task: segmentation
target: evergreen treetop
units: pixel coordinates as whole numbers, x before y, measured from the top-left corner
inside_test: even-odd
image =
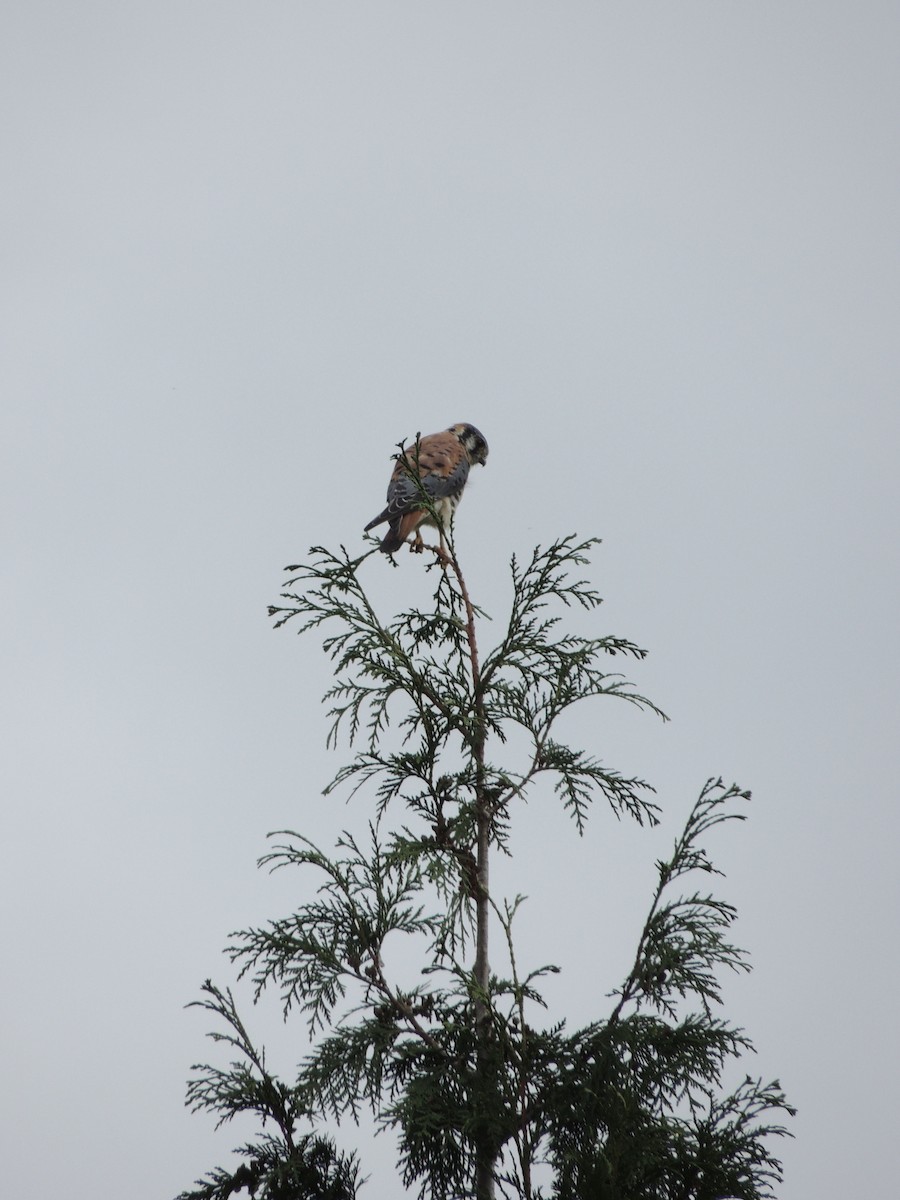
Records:
[[[543,1024],[542,981],[555,966],[526,967],[517,959],[514,927],[523,898],[501,899],[490,891],[490,857],[506,852],[517,802],[526,795],[554,796],[581,835],[597,800],[642,825],[656,825],[661,815],[649,784],[560,739],[560,718],[575,705],[608,697],[663,715],[610,665],[611,660],[641,660],[646,652],[620,636],[583,636],[565,628],[566,609],[596,610],[601,598],[583,575],[595,542],[566,537],[510,564],[514,598],[500,640],[484,654],[478,640],[483,614],[470,598],[451,532],[434,554],[435,589],[430,606],[385,617],[377,612],[364,583],[371,558],[314,547],[307,564],[293,567],[281,604],[270,610],[278,625],[319,632],[335,673],[329,692],[329,746],[348,745],[349,756],[325,790],[368,796],[371,810],[364,833],[345,831],[332,852],[321,849],[303,831],[282,831],[260,862],[272,869],[303,868],[310,896],[292,914],[235,934],[227,953],[255,991],[278,990],[286,1017],[303,1016],[308,1047],[290,1083],[275,1075],[249,1035],[230,992],[207,981],[200,1004],[218,1021],[212,1036],[235,1055],[229,1066],[196,1065],[187,1103],[226,1122],[239,1112],[257,1113],[263,1127],[258,1139],[238,1149],[239,1166],[215,1171],[178,1200],[224,1200],[244,1189],[257,1200],[351,1200],[360,1186],[359,1155],[341,1151],[323,1125],[341,1125],[365,1109],[398,1137],[400,1178],[426,1200],[509,1197],[527,1200],[765,1200],[782,1175],[771,1145],[791,1110],[778,1084],[751,1078],[726,1091],[726,1070],[752,1048],[747,1034],[721,1017],[721,970],[747,971],[747,957],[730,940],[736,910],[695,881],[717,875],[705,845],[712,828],[740,819],[749,792],[707,780],[658,876],[632,962],[622,966],[622,982],[588,1027],[571,1032],[563,1022]],[[385,966],[382,948],[391,933],[413,940],[424,950],[419,981],[403,987]],[[510,747],[528,748],[513,762]]]

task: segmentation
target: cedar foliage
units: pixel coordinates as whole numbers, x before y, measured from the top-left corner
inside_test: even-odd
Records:
[[[732,1091],[725,1090],[725,1070],[752,1048],[748,1036],[721,1016],[721,972],[749,970],[744,952],[730,941],[735,909],[695,882],[718,874],[706,852],[706,835],[717,826],[741,820],[748,791],[707,780],[668,858],[657,863],[658,879],[632,961],[596,1021],[580,1031],[542,1022],[542,982],[554,965],[524,969],[515,955],[514,923],[522,900],[500,901],[489,889],[490,855],[506,851],[517,804],[526,795],[554,796],[581,835],[597,802],[644,826],[656,825],[661,817],[650,785],[559,739],[559,718],[574,705],[609,697],[664,715],[609,665],[611,660],[641,660],[646,652],[620,636],[579,636],[564,625],[566,609],[596,610],[601,597],[581,575],[595,542],[566,537],[510,565],[514,597],[502,638],[481,658],[477,637],[482,612],[471,602],[451,532],[445,550],[432,546],[437,582],[431,606],[383,618],[364,587],[369,557],[313,548],[308,565],[292,567],[282,604],[269,610],[278,624],[320,633],[335,674],[329,693],[329,746],[349,745],[350,756],[326,789],[364,793],[373,814],[364,837],[346,831],[329,853],[299,831],[282,831],[260,864],[307,873],[310,898],[287,916],[235,934],[227,953],[255,991],[278,990],[286,1016],[305,1020],[309,1048],[290,1083],[277,1078],[249,1036],[230,993],[207,981],[198,1004],[217,1019],[211,1038],[230,1047],[229,1066],[195,1065],[187,1103],[226,1122],[239,1113],[257,1114],[262,1128],[257,1140],[238,1148],[239,1166],[216,1169],[178,1200],[224,1200],[242,1191],[259,1200],[353,1200],[360,1188],[360,1162],[319,1130],[369,1111],[398,1137],[400,1178],[424,1199],[517,1197],[527,1200],[765,1200],[782,1176],[772,1145],[792,1111],[778,1084],[748,1077]],[[404,989],[385,968],[380,949],[393,933],[423,948],[420,982]],[[528,748],[523,762],[504,761],[513,730]]]

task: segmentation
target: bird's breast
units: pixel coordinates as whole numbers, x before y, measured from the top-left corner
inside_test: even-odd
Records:
[[[435,501],[433,505],[435,512],[444,526],[448,526],[452,518],[460,499],[460,495],[445,497]],[[437,527],[437,524],[430,512],[424,519],[423,523]]]

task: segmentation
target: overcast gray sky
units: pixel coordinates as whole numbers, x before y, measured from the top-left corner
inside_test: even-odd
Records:
[[[183,1011],[206,975],[232,982],[222,951],[229,930],[287,912],[302,883],[255,870],[268,830],[292,826],[330,845],[341,826],[364,827],[371,803],[319,796],[340,761],[324,751],[326,665],[314,642],[271,631],[264,609],[310,544],[361,546],[361,526],[379,509],[396,441],[467,419],[484,431],[492,450],[458,514],[458,542],[475,599],[502,616],[509,556],[570,531],[603,537],[591,574],[606,601],[591,629],[632,637],[653,652],[631,677],[673,717],[671,725],[599,705],[573,731],[607,762],[654,782],[666,813],[661,832],[640,835],[599,810],[581,842],[545,794],[535,793],[517,828],[516,857],[499,881],[532,897],[521,923],[529,954],[565,968],[549,991],[554,1013],[582,1023],[607,1011],[603,993],[622,977],[661,855],[708,774],[754,789],[749,821],[711,843],[756,971],[728,986],[728,1015],[746,1027],[760,1052],[747,1069],[780,1080],[800,1112],[785,1158],[784,1200],[886,1195],[895,1176],[897,1099],[898,585],[900,10],[895,3],[364,3],[34,0],[4,8],[0,41],[2,305],[3,883],[3,1190],[18,1200],[166,1200],[215,1163],[242,1137],[182,1108],[188,1065],[210,1055],[202,1014]],[[397,572],[373,558],[366,567],[385,613],[432,590],[419,561],[405,555]],[[301,1027],[280,1028],[275,1002],[252,1013],[287,1072],[305,1048]],[[371,1200],[398,1195],[383,1140],[368,1163]]]

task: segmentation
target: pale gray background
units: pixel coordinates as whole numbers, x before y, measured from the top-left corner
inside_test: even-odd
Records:
[[[220,951],[230,929],[288,911],[305,881],[256,871],[267,831],[292,824],[330,844],[341,825],[363,828],[372,803],[319,797],[340,759],[324,752],[326,664],[314,643],[271,631],[264,607],[278,595],[282,567],[317,542],[354,546],[381,501],[396,440],[468,419],[485,431],[493,453],[461,507],[457,533],[475,598],[502,616],[508,555],[572,530],[604,537],[591,574],[608,601],[589,629],[628,635],[653,651],[631,676],[674,717],[668,726],[607,703],[585,711],[572,732],[610,763],[654,781],[667,814],[661,832],[642,835],[599,811],[581,843],[542,792],[520,816],[514,861],[497,882],[533,897],[522,919],[523,956],[566,968],[548,990],[554,1013],[589,1021],[626,967],[654,870],[705,777],[720,773],[755,791],[749,820],[711,843],[756,971],[728,985],[728,1015],[746,1026],[760,1051],[747,1069],[780,1079],[800,1112],[786,1158],[785,1200],[886,1195],[897,1174],[897,615],[900,9],[883,3],[574,3],[42,2],[6,6],[0,40],[4,183],[2,205],[3,814],[2,1191],[17,1198],[166,1200],[219,1160],[246,1130],[220,1132],[181,1107],[188,1064],[209,1054],[203,1016],[182,1010],[206,975],[232,980]],[[396,572],[374,558],[366,568],[385,613],[431,590],[420,562],[405,556]],[[396,1196],[390,1144],[347,1129],[341,1139],[364,1146],[373,1200]],[[281,1029],[275,1003],[250,1014],[286,1070],[305,1048],[300,1025]]]

